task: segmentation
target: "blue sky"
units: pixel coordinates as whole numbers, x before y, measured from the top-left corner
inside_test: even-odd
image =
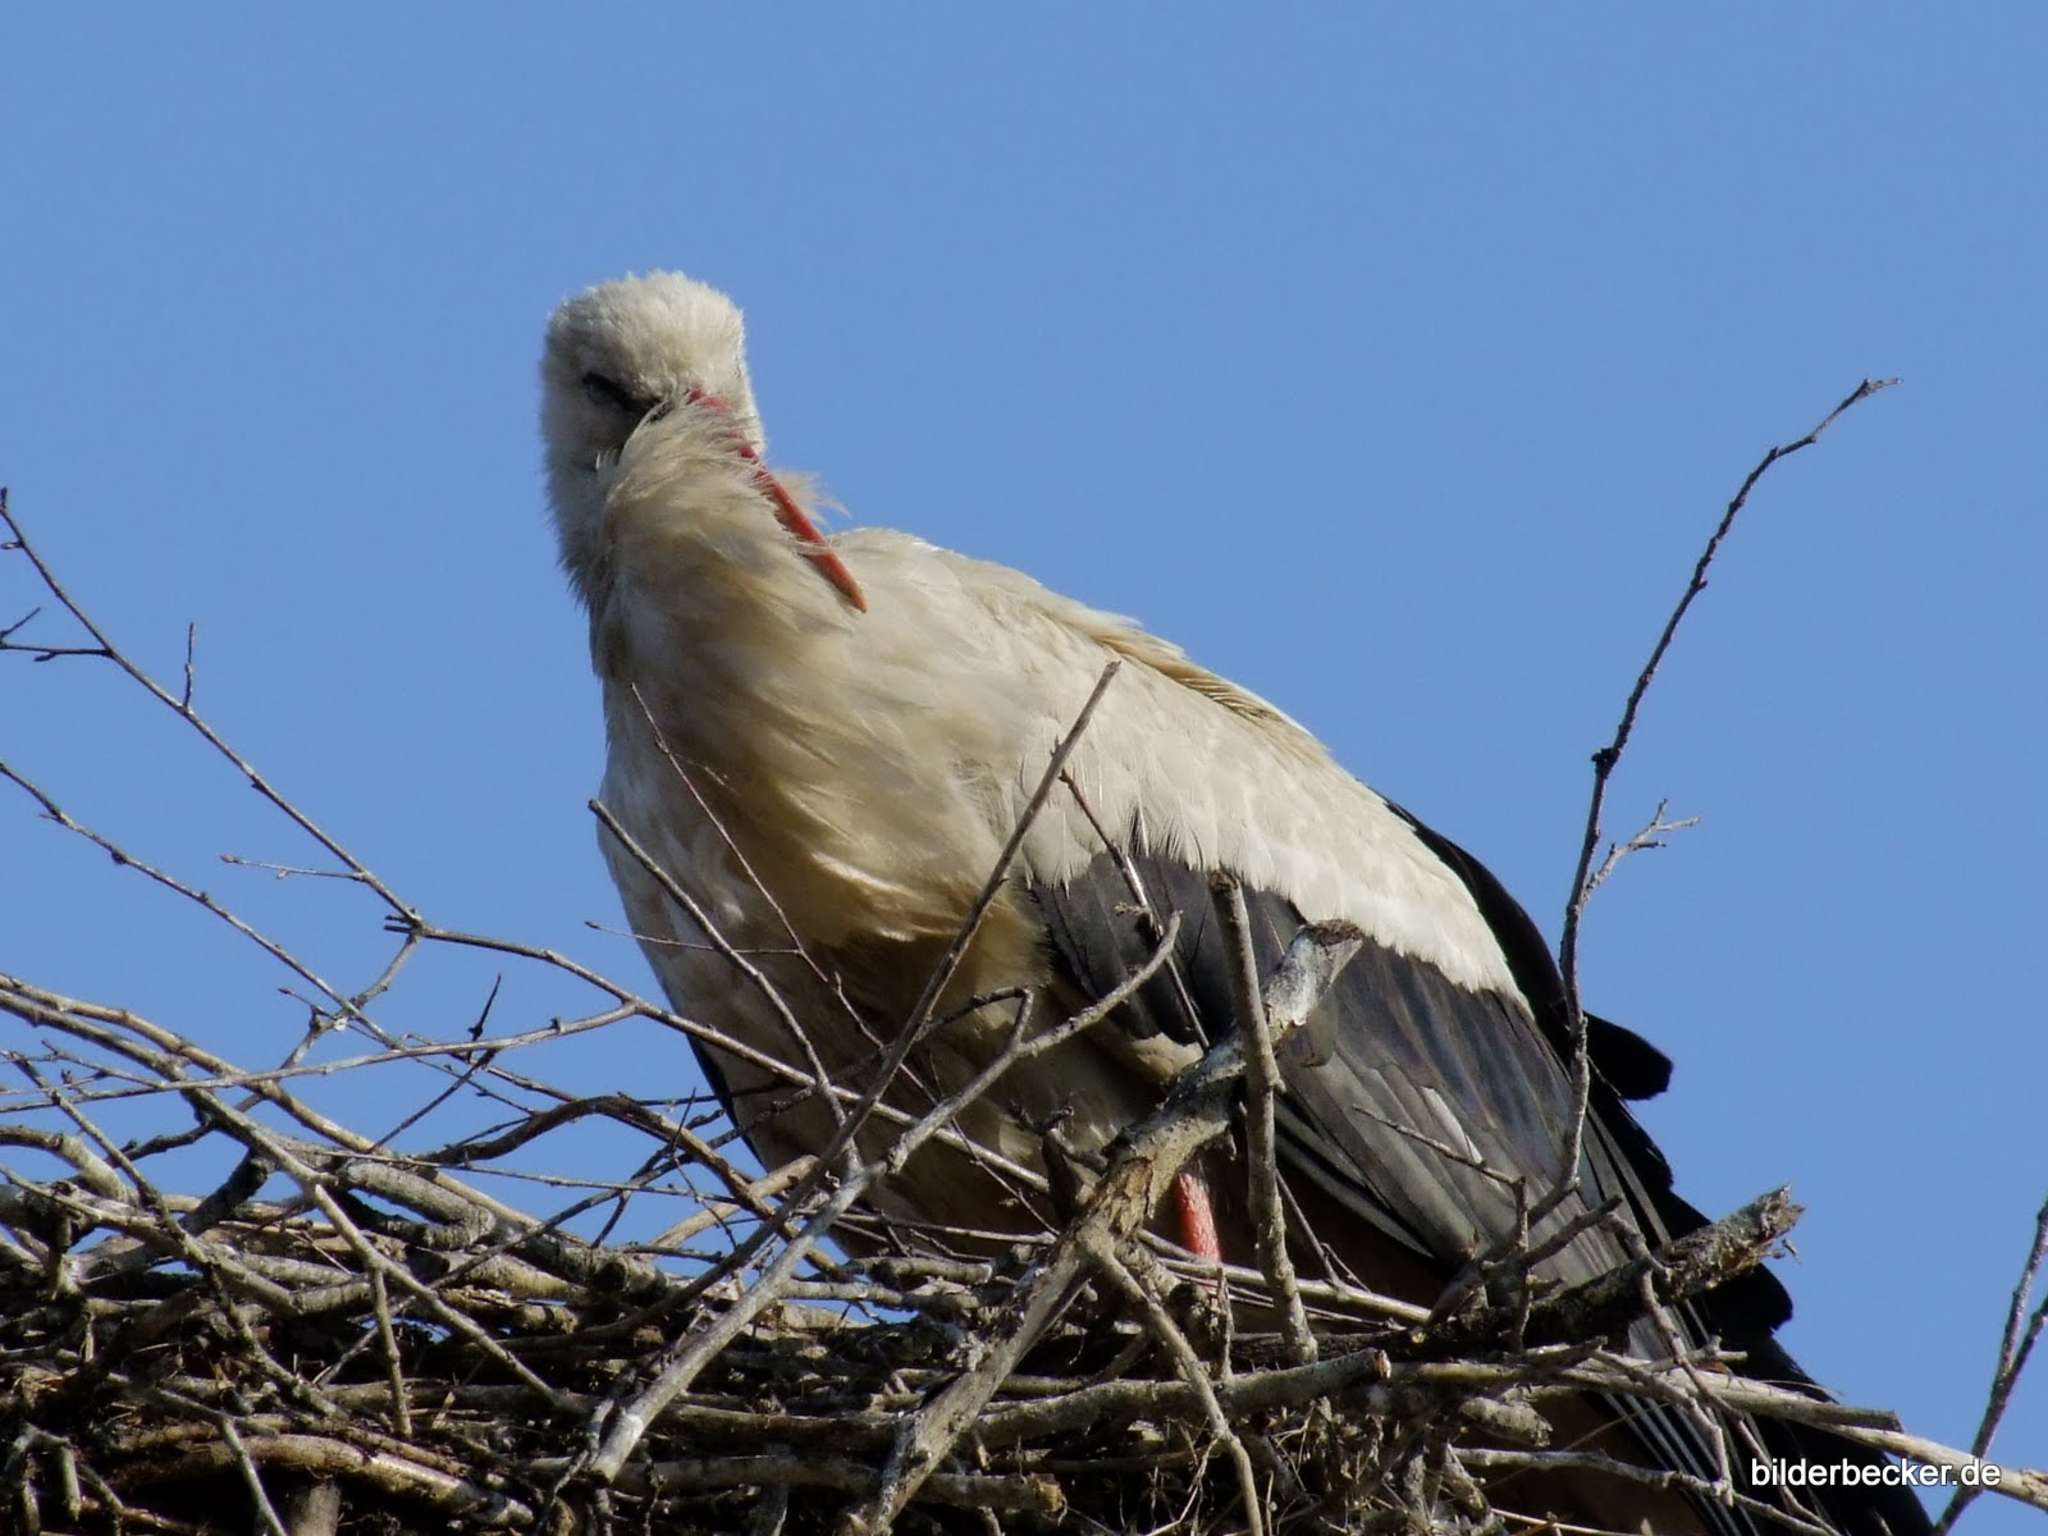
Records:
[[[527,937],[644,981],[618,920],[584,807],[602,754],[593,683],[543,519],[533,418],[539,327],[562,295],[625,270],[674,265],[726,288],[745,306],[774,461],[820,472],[858,521],[899,525],[1137,617],[1310,723],[1358,773],[1485,857],[1554,933],[1597,746],[1724,498],[1769,443],[1800,434],[1866,373],[1905,378],[1765,481],[1655,691],[1614,791],[1617,832],[1665,798],[1702,826],[1627,868],[1594,902],[1584,969],[1590,1002],[1671,1051],[1677,1083],[1645,1116],[1695,1202],[1718,1212],[1782,1181],[1804,1202],[1790,1343],[1819,1378],[1954,1443],[1972,1431],[2004,1303],[2043,1191],[2043,627],[2042,246],[2041,12],[1985,7],[1394,9],[904,11],[481,7],[71,16],[16,7],[0,26],[10,83],[0,102],[0,476],[32,534],[122,640],[172,675],[196,620],[200,705],[297,800],[445,924]],[[202,883],[360,985],[385,941],[352,893],[220,866],[219,852],[299,863],[312,853],[220,765],[100,667],[1,660],[0,753],[86,819]],[[0,797],[0,966],[147,1012],[251,1061],[283,1054],[304,1018],[260,955],[44,822],[13,792]],[[392,999],[389,1024],[452,1035],[473,1016],[495,967],[437,955]],[[648,1036],[550,1059],[564,1081],[681,1090],[692,1070],[672,1038]],[[2048,1461],[2048,1381],[2023,1388],[2000,1450]],[[499,1022],[540,1020],[571,995],[515,973]],[[0,562],[0,623],[38,600],[17,563]],[[344,1083],[316,1091],[366,1123],[390,1110]],[[2017,1511],[1979,1509],[1977,1529],[2017,1528]]]

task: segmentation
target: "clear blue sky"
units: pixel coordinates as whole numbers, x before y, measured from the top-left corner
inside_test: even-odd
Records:
[[[0,482],[82,597],[167,674],[197,620],[200,703],[280,784],[444,923],[526,936],[644,980],[631,946],[583,925],[618,920],[584,807],[602,752],[579,620],[551,561],[533,423],[539,327],[562,295],[630,269],[674,265],[728,289],[746,308],[775,461],[820,472],[859,521],[899,525],[1138,617],[1311,724],[1357,772],[1487,858],[1554,933],[1597,746],[1721,502],[1768,443],[1801,433],[1865,373],[1906,379],[1765,482],[1656,690],[1616,787],[1616,831],[1667,798],[1701,828],[1629,867],[1594,903],[1585,968],[1590,999],[1676,1056],[1675,1088],[1645,1113],[1695,1202],[1718,1212],[1782,1181],[1803,1201],[1791,1345],[1822,1380],[1952,1442],[1972,1432],[2001,1312],[2044,1188],[2044,621],[2043,14],[2033,6],[1438,10],[921,10],[894,21],[814,8],[485,7],[157,12],[15,7],[0,25]],[[360,985],[384,940],[347,893],[221,867],[218,852],[297,861],[313,851],[103,668],[1,661],[0,751],[87,819],[203,883]],[[44,822],[11,790],[0,796],[0,966],[150,1013],[252,1061],[281,1055],[303,1017],[259,955]],[[452,1034],[473,1015],[494,966],[437,957],[391,1003],[391,1025]],[[588,1087],[681,1085],[692,1069],[670,1037],[549,1064]],[[2048,1461],[2048,1377],[2023,1389],[2000,1450]],[[518,977],[498,1022],[532,1022],[568,996]],[[37,601],[18,564],[2,561],[0,622]],[[1981,1509],[1978,1530],[2018,1529],[2017,1511]],[[390,1112],[320,1089],[366,1123]]]

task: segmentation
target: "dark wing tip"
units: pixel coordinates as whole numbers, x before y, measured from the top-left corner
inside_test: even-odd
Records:
[[[1586,1017],[1588,1033],[1587,1048],[1595,1068],[1622,1099],[1632,1101],[1654,1098],[1669,1087],[1674,1067],[1670,1058],[1653,1044],[1631,1030],[1590,1013]]]

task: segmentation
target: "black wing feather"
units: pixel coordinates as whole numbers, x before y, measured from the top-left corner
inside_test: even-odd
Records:
[[[1368,941],[1313,1021],[1283,1052],[1280,1150],[1290,1170],[1333,1192],[1381,1234],[1446,1266],[1513,1229],[1513,1193],[1435,1141],[1542,1190],[1553,1178],[1570,1126],[1570,1037],[1561,980],[1539,929],[1490,872],[1462,849],[1400,812],[1429,849],[1461,878],[1495,935],[1530,1011],[1505,996],[1459,986],[1429,962]],[[1055,966],[1083,995],[1102,996],[1150,953],[1155,919],[1172,910],[1183,914],[1173,973],[1156,974],[1120,1013],[1117,1023],[1135,1034],[1197,1041],[1229,1026],[1232,989],[1224,945],[1211,915],[1207,873],[1133,846],[1129,856],[1153,918],[1136,902],[1123,873],[1106,853],[1069,883],[1033,885]],[[1695,1229],[1706,1219],[1673,1191],[1669,1165],[1626,1105],[1667,1087],[1672,1065],[1664,1053],[1621,1026],[1589,1018],[1588,1046],[1594,1077],[1581,1169],[1587,1207],[1618,1194],[1651,1243]],[[1808,1381],[1770,1335],[1791,1313],[1790,1299],[1775,1276],[1760,1270],[1711,1294],[1684,1319],[1695,1332],[1753,1352],[1751,1373],[1765,1379]],[[1656,1463],[1713,1479],[1713,1458],[1685,1414],[1633,1404],[1628,1423]],[[1828,1513],[1847,1531],[1904,1536],[1930,1528],[1917,1498],[1897,1488],[1855,1490],[1832,1501]],[[1307,915],[1278,893],[1247,890],[1257,961],[1268,972]],[[1613,1234],[1596,1227],[1538,1266],[1538,1273],[1569,1283],[1603,1271],[1627,1257]],[[1764,1437],[1774,1453],[1813,1458],[1866,1455],[1816,1431],[1772,1426]],[[1699,1512],[1717,1531],[1752,1531],[1747,1515],[1712,1503]],[[1665,1352],[1647,1322],[1630,1342],[1646,1356]]]
[[[1467,1164],[1472,1154],[1495,1173],[1540,1184],[1554,1175],[1572,1110],[1569,1080],[1552,1045],[1511,999],[1455,985],[1433,965],[1368,941],[1305,1032],[1283,1052],[1281,1065],[1288,1089],[1283,1140],[1293,1154],[1352,1185],[1379,1225],[1420,1253],[1448,1263],[1512,1230],[1513,1194],[1501,1181]],[[1119,1022],[1137,1034],[1199,1039],[1180,1002],[1181,986],[1212,1030],[1231,1018],[1229,961],[1211,920],[1207,873],[1137,850],[1130,857],[1153,912],[1180,911],[1183,927],[1176,951],[1179,981],[1162,972],[1146,984]],[[1146,929],[1123,876],[1106,853],[1075,881],[1035,889],[1053,957],[1068,979],[1087,995],[1101,996],[1150,952]],[[1269,970],[1307,917],[1282,896],[1246,891],[1260,968]],[[1583,1176],[1594,1201],[1620,1193],[1649,1212],[1649,1198],[1598,1130],[1589,1136]],[[1587,1278],[1626,1256],[1611,1237],[1594,1230],[1553,1261],[1561,1278]],[[1419,1137],[1452,1144],[1469,1136],[1467,1157],[1447,1156]]]

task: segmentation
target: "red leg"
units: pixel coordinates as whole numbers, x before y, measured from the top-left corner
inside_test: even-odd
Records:
[[[1175,1177],[1174,1190],[1183,1246],[1208,1262],[1220,1264],[1222,1257],[1213,1208],[1205,1182],[1200,1173],[1191,1169],[1184,1169]]]

